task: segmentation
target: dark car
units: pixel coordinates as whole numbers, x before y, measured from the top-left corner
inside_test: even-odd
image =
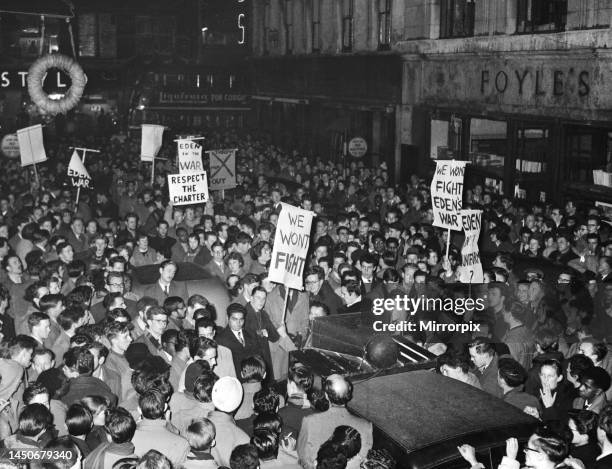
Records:
[[[374,427],[374,447],[389,449],[398,462],[398,468],[407,469],[464,469],[469,466],[462,458],[456,448],[462,444],[470,444],[476,448],[477,458],[488,469],[496,469],[505,453],[506,439],[514,437],[525,443],[540,422],[516,408],[491,395],[464,383],[426,370],[408,372],[368,378],[354,383],[353,399],[348,406],[354,413],[371,421]]]

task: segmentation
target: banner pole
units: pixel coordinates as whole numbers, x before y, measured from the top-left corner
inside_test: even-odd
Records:
[[[284,302],[282,318],[282,325],[285,325],[286,315],[288,300],[290,289],[291,288],[287,287],[286,290]]]
[[[155,163],[155,158],[152,159],[151,177],[151,185],[152,187],[154,183],[154,179]]]
[[[33,165],[35,177],[37,184],[40,190],[40,182],[36,165],[37,164],[33,162]]]
[[[78,206],[80,195],[81,187],[80,184],[77,190],[75,206],[75,215],[78,211]],[[87,149],[84,148],[80,150],[84,151],[83,152],[83,156],[82,161],[84,166]]]
[[[447,235],[446,252],[445,256],[448,260],[450,244],[451,230],[449,227],[447,230]]]

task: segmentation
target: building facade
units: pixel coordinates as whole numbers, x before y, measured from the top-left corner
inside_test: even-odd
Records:
[[[360,89],[360,99],[376,99],[369,112],[375,114],[375,106],[384,104],[383,122],[393,121],[392,146],[379,146],[386,154],[377,159],[392,162],[397,183],[409,172],[428,174],[437,158],[457,158],[471,161],[469,175],[473,182],[489,185],[494,192],[520,196],[529,200],[559,200],[569,196],[612,202],[612,189],[607,186],[607,173],[612,171],[612,85],[607,78],[612,64],[609,50],[612,45],[612,3],[602,0],[274,0],[262,2],[253,19],[260,29],[254,38],[255,68],[270,65],[326,60],[334,64],[364,59],[364,74],[346,78],[358,82],[344,84],[345,95],[366,76],[375,79]],[[309,100],[311,89],[293,95],[277,86],[283,99]],[[273,97],[274,91],[256,79],[257,92]],[[361,131],[371,140],[380,127],[373,124]],[[397,62],[401,68],[398,81],[391,71]],[[329,80],[327,71],[318,71],[316,79]],[[376,82],[392,91],[383,95]],[[389,69],[380,64],[388,60]]]

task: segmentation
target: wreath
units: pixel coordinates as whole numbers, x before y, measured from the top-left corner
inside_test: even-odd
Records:
[[[31,66],[28,72],[27,81],[28,92],[33,102],[43,111],[49,114],[53,115],[65,113],[76,106],[82,96],[87,80],[84,72],[80,65],[70,57],[59,54],[53,54],[44,56],[36,60]],[[46,74],[52,68],[58,69],[68,74],[72,83],[64,97],[58,100],[53,100],[43,91],[43,81]]]

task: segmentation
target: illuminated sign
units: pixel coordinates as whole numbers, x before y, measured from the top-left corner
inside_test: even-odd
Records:
[[[27,88],[27,79],[28,71],[0,71],[0,88]],[[48,86],[58,88],[67,88],[68,86],[67,75],[59,71],[55,71],[57,72],[48,74],[45,78],[46,84],[45,88]]]

